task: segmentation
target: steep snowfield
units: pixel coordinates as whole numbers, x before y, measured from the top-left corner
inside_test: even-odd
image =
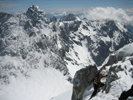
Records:
[[[44,68],[44,64],[43,67],[41,63],[40,63],[38,68],[36,69],[26,69],[28,70],[26,74],[28,75],[26,76],[25,76],[20,72],[14,69],[14,74],[16,74],[16,78],[14,75],[12,75],[8,78],[10,78],[9,84],[4,85],[4,84],[0,86],[0,100],[48,100],[55,96],[56,96],[72,88],[72,85],[66,80],[67,78],[66,76],[62,76],[64,75],[59,71],[53,68]],[[15,59],[10,58],[12,59],[8,59],[15,64],[16,64],[15,68],[16,67],[20,65],[21,67],[21,62],[20,62]]]
[[[72,87],[71,89],[55,97],[49,100],[71,100],[72,92]]]
[[[68,61],[67,60],[68,65],[67,66],[71,75],[72,75],[73,78],[76,72],[77,71],[82,68],[84,68],[90,64],[94,64],[94,62],[92,58],[91,57],[90,53],[88,52],[87,45],[87,41],[85,40],[83,41],[82,42],[82,46],[80,45],[74,44],[73,46],[75,47],[72,49],[70,49],[70,52],[66,54],[67,56],[68,57],[74,60],[72,62]]]
[[[120,57],[118,56],[120,56],[124,57],[129,56],[133,54],[133,43],[131,43],[127,45],[115,52],[116,56]]]

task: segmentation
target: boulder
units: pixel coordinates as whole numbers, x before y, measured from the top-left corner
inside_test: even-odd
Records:
[[[109,59],[106,65],[111,65],[118,62],[117,56],[113,54],[109,56]]]
[[[73,80],[73,89],[72,100],[82,100],[85,89],[92,84],[92,80],[91,82],[92,76],[93,78],[96,72],[97,72],[97,68],[95,64],[94,66],[89,66],[86,68],[84,68],[76,72],[76,73]]]

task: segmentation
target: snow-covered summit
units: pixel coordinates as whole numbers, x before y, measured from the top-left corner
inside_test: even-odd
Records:
[[[28,8],[27,12],[29,10],[35,11],[39,11],[43,12],[43,10],[39,9],[40,8],[36,5],[32,5]]]
[[[31,13],[29,14],[36,13],[44,13],[43,10],[39,9],[39,7],[35,5],[31,5],[33,6],[30,6],[26,12],[26,14]]]
[[[37,21],[41,18],[42,19],[46,19],[46,16],[44,12],[42,11],[44,10],[40,10],[38,6],[32,5],[31,8],[30,6],[26,12],[26,14],[28,17]]]

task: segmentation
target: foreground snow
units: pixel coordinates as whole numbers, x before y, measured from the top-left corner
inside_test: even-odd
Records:
[[[55,97],[49,100],[71,100],[72,92],[72,87],[71,89]]]
[[[1,85],[0,89],[0,100],[48,100],[55,96],[56,96],[73,87],[72,86],[68,81],[67,81],[65,76],[63,76],[61,72],[52,68],[38,68],[40,69],[35,69],[30,72],[30,77],[26,79],[25,78],[25,77],[20,74],[19,74],[17,78],[14,78],[13,75],[10,79],[10,84],[8,85]]]

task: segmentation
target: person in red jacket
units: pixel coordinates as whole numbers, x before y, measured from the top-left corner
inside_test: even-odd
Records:
[[[91,80],[93,81],[94,91],[90,98],[90,99],[96,95],[99,90],[99,88],[104,86],[105,84],[101,82],[101,80],[103,77],[107,77],[108,76],[101,73],[99,73]]]

